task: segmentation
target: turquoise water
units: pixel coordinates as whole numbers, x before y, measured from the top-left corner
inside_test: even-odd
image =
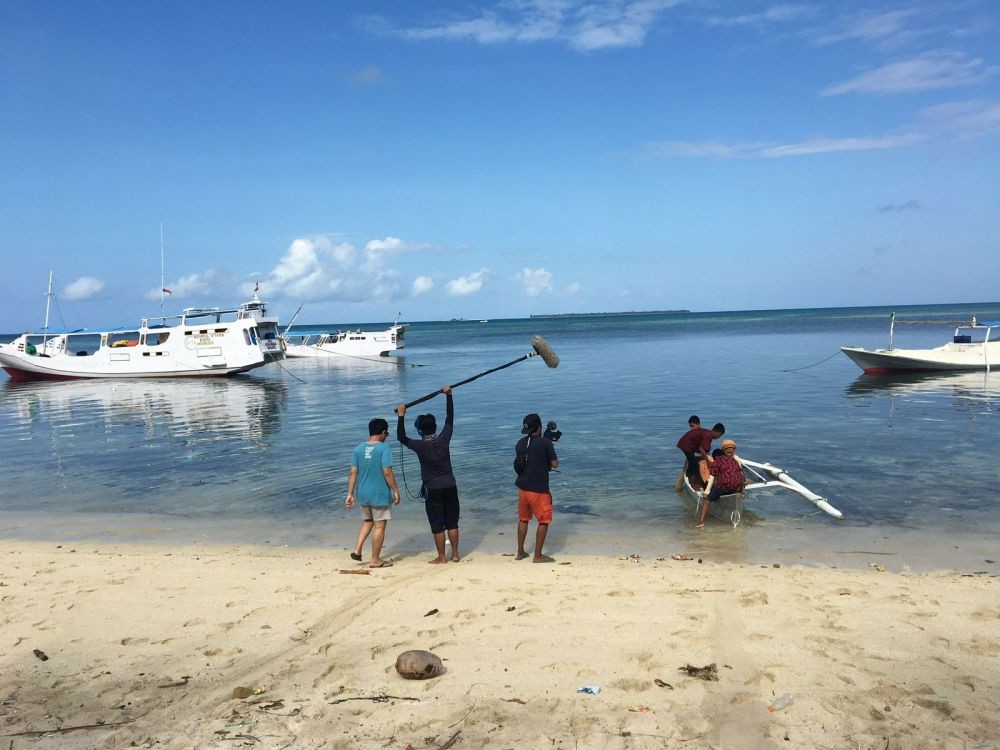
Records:
[[[844,309],[412,323],[401,357],[375,363],[353,359],[291,360],[236,378],[208,381],[132,381],[24,384],[3,383],[0,389],[0,439],[4,443],[0,527],[13,537],[125,536],[138,538],[221,539],[342,546],[350,543],[358,518],[343,508],[349,453],[375,415],[394,423],[392,407],[531,351],[531,335],[543,334],[562,360],[555,370],[535,358],[458,388],[453,459],[460,490],[467,549],[507,549],[512,533],[516,493],[511,462],[523,414],[534,411],[560,424],[560,471],[551,478],[557,513],[551,539],[555,551],[641,551],[652,555],[680,545],[695,545],[732,559],[753,559],[783,551],[799,560],[820,561],[863,540],[868,546],[915,538],[907,565],[940,559],[952,535],[972,534],[976,545],[988,545],[997,529],[995,457],[1000,428],[1000,374],[896,378],[867,377],[837,350],[843,345],[885,346],[890,308]],[[746,528],[735,531],[717,521],[702,536],[691,536],[691,506],[673,490],[683,458],[674,445],[694,412],[706,423],[724,422],[744,457],[776,464],[845,513],[844,522],[834,521],[794,494],[773,493],[755,500]],[[406,550],[426,547],[425,519],[418,501],[404,500],[390,531],[390,544]],[[900,319],[943,320],[1000,318],[1000,303],[894,309]],[[897,326],[897,346],[938,346],[952,335],[948,325]],[[417,465],[407,453],[402,468],[412,493],[419,485]],[[407,422],[424,410],[443,418],[443,398],[417,406]],[[398,444],[391,440],[400,477]]]

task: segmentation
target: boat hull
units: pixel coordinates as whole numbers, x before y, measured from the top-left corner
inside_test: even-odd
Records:
[[[935,372],[984,370],[995,367],[1000,367],[1000,341],[984,344],[956,344],[950,343],[938,348],[922,350],[911,349],[869,350],[858,347],[842,347],[843,352],[867,374],[884,374],[896,372]]]
[[[708,513],[719,520],[731,523],[734,528],[740,524],[742,518],[743,504],[747,496],[743,493],[723,495],[717,500],[708,504]],[[696,503],[696,511],[700,512],[702,502],[707,502],[698,491],[692,487],[686,474],[684,480],[685,493]]]

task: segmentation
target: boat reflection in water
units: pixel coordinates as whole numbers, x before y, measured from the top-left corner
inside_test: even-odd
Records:
[[[162,381],[140,379],[61,382],[5,383],[2,394],[4,404],[10,407],[6,419],[9,431],[16,423],[22,428],[32,428],[33,437],[41,437],[37,429],[46,427],[67,437],[66,432],[91,433],[94,427],[102,422],[106,428],[130,432],[129,428],[141,428],[145,439],[153,439],[161,432],[171,436],[201,437],[206,441],[236,437],[244,439],[262,438],[280,432],[288,387],[281,381],[245,377]]]
[[[1000,396],[1000,372],[990,371],[945,373],[897,373],[872,375],[863,374],[846,388],[846,395],[850,397],[862,397],[884,393],[891,395],[946,395],[978,400]]]

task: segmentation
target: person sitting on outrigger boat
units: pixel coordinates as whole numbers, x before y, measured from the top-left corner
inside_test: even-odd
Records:
[[[702,428],[700,418],[693,414],[688,421],[690,429],[678,440],[677,447],[685,454],[686,464],[685,471],[693,488],[700,491],[709,481],[709,465],[712,461],[710,454],[712,440],[717,439],[725,433],[725,426],[721,423],[716,423],[711,430]]]
[[[703,499],[700,516],[696,528],[703,528],[709,503],[717,501],[722,495],[738,493],[742,492],[746,484],[746,479],[741,462],[735,454],[736,450],[736,443],[730,439],[722,441],[722,448],[713,452],[713,460],[707,485],[701,493]]]

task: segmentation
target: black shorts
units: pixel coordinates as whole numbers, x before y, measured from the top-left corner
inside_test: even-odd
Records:
[[[687,460],[686,475],[690,477],[700,477],[699,463],[703,460],[700,454],[693,452],[683,451]]]
[[[425,509],[432,533],[436,534],[453,529],[458,529],[458,525],[460,510],[457,486],[440,489],[428,488],[425,504]]]

